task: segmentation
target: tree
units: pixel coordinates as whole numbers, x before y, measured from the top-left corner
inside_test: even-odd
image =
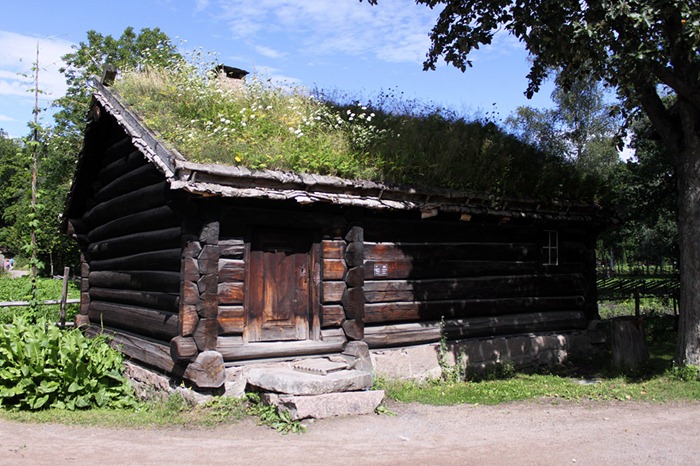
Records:
[[[76,154],[80,147],[85,114],[88,108],[91,94],[91,80],[93,76],[102,76],[105,64],[112,64],[119,69],[134,68],[149,63],[167,65],[181,58],[170,38],[158,28],[143,28],[137,35],[132,27],[127,27],[117,40],[109,35],[105,36],[93,30],[87,31],[87,41],[79,43],[74,52],[62,57],[66,65],[59,70],[65,75],[68,88],[65,96],[56,100],[55,104],[59,109],[54,118],[56,123],[54,131],[56,135],[69,138],[76,149]]]
[[[583,182],[591,186],[590,191],[604,197],[610,192],[610,178],[619,163],[617,144],[621,122],[612,109],[604,100],[604,89],[600,83],[589,79],[577,79],[567,90],[557,78],[555,88],[551,96],[555,104],[553,108],[543,110],[522,106],[506,119],[506,123],[521,139],[545,152],[572,162]]]
[[[556,71],[565,86],[569,86],[580,75],[589,76],[615,87],[627,110],[641,109],[648,117],[655,130],[670,152],[678,180],[678,218],[681,260],[681,298],[677,362],[700,366],[700,248],[696,245],[700,234],[700,96],[700,9],[696,1],[674,0],[417,0],[418,4],[443,8],[431,33],[431,46],[424,64],[424,69],[434,69],[440,57],[463,71],[472,65],[468,55],[483,45],[491,44],[495,35],[501,31],[512,34],[524,44],[532,59],[526,96],[531,97],[552,70]],[[662,97],[665,88],[676,96],[676,103],[671,107],[665,106]],[[367,0],[375,5],[378,0]]]
[[[75,51],[63,57],[67,65],[61,69],[65,76],[68,86],[67,94],[53,102],[59,109],[54,118],[54,125],[50,128],[37,128],[39,144],[10,140],[0,131],[0,237],[0,242],[12,252],[18,253],[26,242],[34,225],[39,256],[50,272],[55,264],[59,267],[77,263],[77,249],[74,242],[59,232],[60,216],[64,207],[64,200],[72,181],[78,154],[81,148],[84,125],[84,116],[87,112],[91,96],[90,78],[101,75],[105,63],[111,63],[122,69],[142,66],[147,63],[168,64],[181,58],[168,36],[158,29],[142,29],[138,34],[130,27],[117,39],[90,30],[87,34],[87,41],[79,44]],[[30,145],[38,149],[37,212],[33,222],[30,215],[30,193],[32,157]]]

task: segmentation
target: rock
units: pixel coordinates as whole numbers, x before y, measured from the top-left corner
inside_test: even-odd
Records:
[[[238,398],[245,396],[245,388],[247,384],[247,376],[250,369],[246,367],[231,367],[225,369],[225,381],[224,385],[225,391],[225,396],[229,397]]]
[[[359,341],[349,341],[344,347],[342,355],[347,356],[351,356],[355,358],[353,365],[354,369],[362,371],[372,372],[373,368],[369,350],[367,343]]]
[[[373,413],[384,397],[384,390],[364,391],[333,393],[307,396],[289,395],[265,394],[262,398],[263,402],[275,405],[279,410],[288,412],[292,420],[297,420],[310,418],[321,419],[336,416],[343,416],[367,414]]]
[[[372,386],[372,377],[369,372],[350,370],[331,373],[324,375],[318,375],[295,371],[288,368],[271,368],[265,369],[253,368],[248,375],[248,384],[265,391],[295,395],[317,395],[337,392],[367,390]]]

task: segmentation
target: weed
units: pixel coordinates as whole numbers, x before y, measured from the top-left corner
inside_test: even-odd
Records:
[[[700,370],[697,366],[687,365],[679,366],[674,364],[671,369],[668,370],[667,375],[671,378],[681,381],[687,382],[694,381],[700,381]]]
[[[249,415],[258,416],[260,425],[266,425],[284,434],[293,433],[301,433],[305,432],[304,426],[297,420],[292,420],[288,412],[283,410],[279,410],[273,405],[268,405],[262,402],[257,393],[247,393],[249,405],[246,411]]]
[[[396,413],[388,408],[387,406],[383,404],[379,404],[375,409],[375,413],[379,415],[394,416],[396,416]]]
[[[455,358],[454,364],[450,363],[448,356],[449,348],[447,344],[447,337],[445,329],[445,324],[444,317],[441,317],[440,326],[441,335],[438,348],[438,363],[441,370],[441,374],[440,381],[447,383],[453,383],[460,382],[465,380],[465,366],[466,362],[464,353],[460,352]]]

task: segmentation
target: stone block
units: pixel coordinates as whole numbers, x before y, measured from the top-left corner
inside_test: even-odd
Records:
[[[372,386],[372,375],[368,372],[353,370],[336,372],[325,375],[319,375],[300,372],[285,368],[272,368],[266,369],[252,368],[248,375],[248,384],[265,391],[295,395],[317,395],[329,393],[349,391],[366,390]]]
[[[321,419],[330,417],[369,414],[373,413],[384,397],[384,390],[358,391],[306,396],[266,394],[262,397],[264,402],[275,405],[279,410],[288,412],[292,420],[298,420],[310,418]]]
[[[439,377],[441,373],[441,369],[438,362],[438,357],[437,344],[426,344],[402,348],[375,350],[370,351],[375,374],[379,375],[388,379],[408,379],[425,380]]]
[[[344,356],[349,356],[353,358],[352,367],[357,370],[371,372],[373,369],[370,353],[367,343],[359,341],[349,341],[344,346],[342,354]]]

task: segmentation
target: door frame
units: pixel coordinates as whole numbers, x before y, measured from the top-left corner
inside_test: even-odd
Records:
[[[249,319],[251,307],[251,295],[248,291],[251,283],[251,253],[253,238],[257,231],[266,230],[272,230],[302,232],[308,233],[311,242],[308,254],[308,292],[309,302],[307,318],[308,330],[308,340],[321,341],[321,279],[322,275],[321,244],[321,236],[320,231],[310,228],[288,228],[283,226],[253,225],[246,228],[244,257],[245,263],[244,321],[243,334],[243,343],[261,343],[272,342],[276,340],[261,340],[260,330],[261,326],[256,328],[249,324]],[[280,340],[278,342],[292,342],[305,340]]]

